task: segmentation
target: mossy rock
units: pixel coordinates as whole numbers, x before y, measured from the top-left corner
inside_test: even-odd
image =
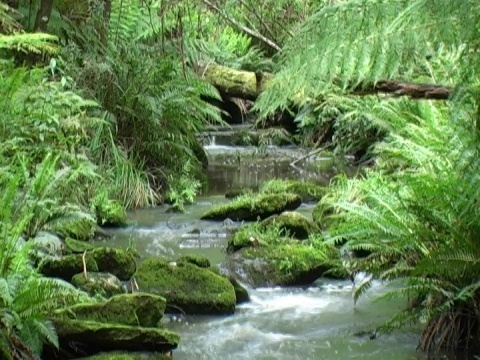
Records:
[[[230,314],[234,312],[236,300],[234,288],[227,278],[218,275],[209,270],[186,262],[178,265],[173,265],[164,259],[154,258],[150,258],[142,262],[139,266],[135,275],[138,284],[141,290],[147,292],[156,294],[163,296],[167,299],[167,309],[174,308],[180,309],[187,314]]]
[[[76,254],[81,253],[95,249],[95,246],[91,245],[88,241],[81,241],[70,238],[66,238],[65,241],[65,245],[67,252]]]
[[[109,273],[91,272],[87,272],[87,279],[83,273],[76,274],[71,278],[71,283],[78,288],[88,293],[93,296],[100,296],[106,298],[116,295],[125,293],[126,291],[121,282],[117,277]]]
[[[83,356],[96,354],[100,352],[113,351],[147,351],[165,353],[170,351],[178,346],[179,339],[179,335],[173,332],[159,328],[142,327],[108,323],[103,323],[92,321],[65,319],[52,319],[58,334],[61,353],[77,354]]]
[[[106,247],[103,247],[94,249],[90,252],[98,265],[99,271],[111,273],[116,276],[121,280],[128,280],[132,277],[136,270],[136,264],[134,255],[124,250]]]
[[[74,239],[86,241],[92,238],[98,225],[96,223],[94,217],[87,213],[82,211],[77,211],[59,218],[49,223],[45,226],[47,230],[52,231],[64,238],[70,237]]]
[[[227,218],[238,221],[244,220],[247,221],[253,221],[259,219],[264,219],[272,215],[281,213],[287,210],[294,210],[301,205],[301,200],[299,196],[291,193],[284,193],[282,194],[257,194],[250,196],[243,196],[238,198],[227,204],[214,207],[214,208],[206,212],[201,218],[207,220],[223,220]]]
[[[334,257],[339,257],[332,254],[332,258],[326,259],[321,252],[308,245],[298,244],[286,244],[273,247],[245,248],[227,257],[225,266],[233,277],[237,278],[244,283],[254,287],[283,286],[301,286],[310,284],[320,277],[325,276],[336,278],[346,278],[346,273],[342,274],[335,272],[330,274],[330,271],[334,269],[336,264]]]
[[[231,253],[247,247],[274,246],[295,241],[294,239],[285,235],[277,225],[273,224],[266,226],[261,223],[253,223],[244,225],[237,229],[229,239],[227,247],[227,253]]]
[[[274,179],[266,182],[260,187],[260,192],[267,193],[292,193],[297,195],[301,198],[302,202],[312,202],[319,201],[323,197],[326,192],[325,187],[315,184],[311,182],[305,182],[294,180],[286,180]]]
[[[260,225],[264,227],[267,227],[273,224],[277,225],[282,229],[286,231],[291,236],[297,239],[302,240],[307,239],[311,234],[318,233],[320,230],[318,226],[311,220],[310,220],[303,215],[297,212],[288,212],[288,211],[278,215],[274,215],[262,221]]]
[[[67,281],[71,280],[73,276],[84,271],[84,266],[82,256],[82,254],[72,254],[60,258],[50,259],[45,259],[39,264],[38,271],[45,276],[50,277],[54,277],[63,279]],[[98,272],[99,270],[95,259],[91,256],[86,255],[85,259],[86,269],[89,272]]]
[[[250,298],[247,290],[233,277],[229,277],[229,280],[233,286],[235,291],[236,299],[236,304],[239,304],[250,301]]]
[[[188,263],[195,265],[202,268],[208,268],[211,266],[210,261],[206,258],[201,256],[195,255],[186,255],[181,257],[177,260],[177,264]]]
[[[127,214],[124,207],[119,201],[108,199],[102,199],[97,202],[94,207],[95,209],[95,213],[98,225],[108,227],[122,227],[127,226],[128,222]]]
[[[249,195],[253,194],[253,189],[249,188],[245,188],[241,189],[234,189],[230,190],[225,193],[225,198],[230,199],[234,199],[242,196]]]
[[[64,319],[94,321],[102,323],[111,323],[135,326],[150,327],[157,327],[165,311],[166,303],[166,299],[157,295],[141,293],[115,295],[107,300],[90,304],[78,304],[55,312],[54,317],[58,319]]]
[[[169,352],[168,354],[157,353],[149,352],[151,353],[141,352],[132,353],[118,352],[105,352],[107,353],[102,353],[95,355],[87,357],[83,357],[76,360],[172,360],[172,357]]]

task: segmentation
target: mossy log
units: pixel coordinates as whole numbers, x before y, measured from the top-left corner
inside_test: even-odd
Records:
[[[231,97],[237,97],[254,101],[268,85],[274,75],[270,73],[260,72],[240,71],[216,64],[203,65],[198,67],[198,73],[221,92]],[[381,80],[374,84],[365,84],[360,88],[354,90],[353,94],[361,96],[377,93],[386,93],[393,97],[406,96],[415,99],[425,99],[448,100],[453,90],[451,87],[433,84],[410,83],[392,80]]]

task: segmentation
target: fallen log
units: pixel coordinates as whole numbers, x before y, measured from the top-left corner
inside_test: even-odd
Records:
[[[216,64],[210,64],[199,67],[198,73],[215,87],[222,93],[232,97],[236,97],[254,101],[266,87],[274,75],[270,73],[243,71],[236,70]],[[360,89],[352,91],[352,94],[361,96],[382,93],[397,97],[402,96],[406,96],[415,99],[425,99],[448,100],[454,89],[447,86],[432,84],[410,83],[401,81],[389,80],[381,80],[374,84],[365,85]]]

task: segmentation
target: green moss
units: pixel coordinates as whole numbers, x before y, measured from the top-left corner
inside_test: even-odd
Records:
[[[234,290],[232,284],[224,277],[215,274],[208,269],[202,268],[189,263],[185,263],[180,266],[170,265],[166,260],[154,258],[150,258],[142,262],[139,266],[135,277],[141,290],[163,296],[167,299],[167,308],[170,306],[178,307],[188,314],[229,314],[234,312],[236,299]]]
[[[234,199],[243,196],[247,195],[251,195],[253,192],[253,190],[249,188],[244,188],[242,189],[236,189],[228,191],[225,194],[225,198],[230,199]]]
[[[95,247],[86,241],[81,241],[73,239],[69,237],[65,239],[65,243],[66,249],[69,253],[84,253],[82,252],[93,250]]]
[[[98,351],[107,351],[111,349],[133,351],[154,351],[167,352],[177,347],[179,340],[178,334],[172,332],[161,328],[149,328],[91,321],[64,319],[52,319],[61,342],[68,344],[71,342],[83,343],[85,349],[90,349]]]
[[[46,259],[41,262],[39,266],[38,271],[42,274],[48,277],[55,277],[70,281],[74,275],[83,272],[84,268],[81,254],[75,254],[69,255],[60,258],[50,259]],[[87,271],[98,272],[98,267],[96,262],[94,258],[88,255],[85,257],[86,269]]]
[[[118,201],[113,200],[106,198],[101,197],[94,203],[95,214],[97,219],[97,223],[102,226],[111,227],[122,227],[127,225],[128,221],[127,215],[125,210],[122,204]]]
[[[116,276],[121,280],[128,280],[132,277],[136,270],[136,264],[134,255],[130,253],[120,249],[105,247],[97,248],[90,252],[98,265],[98,269],[103,272],[109,272]]]
[[[111,323],[135,326],[152,327],[156,327],[164,313],[166,305],[166,301],[163,297],[151,294],[134,293],[132,294],[123,294],[114,296],[107,300],[91,304],[78,304],[56,312],[54,317],[62,319],[82,320],[95,321],[102,323]]]
[[[279,226],[280,228],[293,237],[297,239],[303,240],[308,238],[310,234],[316,233],[320,231],[319,227],[312,221],[308,219],[300,213],[294,212],[284,212],[279,215],[275,215],[266,219],[261,222],[261,226],[266,227],[274,224]]]
[[[292,239],[286,236],[284,231],[276,224],[269,224],[269,226],[264,226],[259,223],[254,223],[245,225],[239,228],[228,241],[227,252],[231,253],[246,247],[253,247],[274,245],[292,241]]]
[[[242,196],[237,198],[228,204],[217,206],[205,213],[202,217],[202,219],[214,220],[223,220],[227,218],[235,220],[241,220],[250,221],[259,219],[264,219],[272,215],[280,213],[287,210],[294,210],[301,204],[301,200],[297,195],[289,193],[283,193],[281,194],[259,194]]]
[[[77,211],[63,217],[57,219],[51,222],[46,225],[46,230],[52,231],[58,234],[64,238],[70,237],[77,240],[83,240],[85,241],[91,239],[93,236],[97,227],[95,220],[91,215],[85,212],[81,211]]]
[[[210,261],[206,258],[201,256],[195,255],[186,255],[181,257],[177,260],[177,264],[182,265],[180,264],[189,263],[195,265],[202,268],[208,268],[211,266]]]
[[[312,213],[312,217],[314,222],[321,228],[324,229],[329,227],[331,223],[331,221],[330,217],[334,212],[333,208],[329,205],[325,204],[321,201],[319,201],[315,207]]]
[[[119,279],[113,275],[108,273],[88,272],[86,279],[83,273],[77,274],[73,276],[71,281],[73,285],[80,289],[85,291],[93,296],[98,296],[106,298],[110,297],[114,295],[121,294],[125,293],[125,289]]]
[[[292,193],[297,195],[301,198],[302,202],[306,202],[319,201],[323,196],[326,192],[325,188],[316,184],[309,182],[304,182],[293,180],[285,180],[276,179],[265,182],[260,188],[260,192],[267,193]]]

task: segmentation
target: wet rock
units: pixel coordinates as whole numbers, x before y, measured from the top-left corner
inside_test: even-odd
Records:
[[[70,237],[74,239],[86,241],[92,238],[97,227],[94,217],[86,212],[80,211],[75,211],[46,224],[45,229],[56,233],[60,236],[64,238]]]
[[[153,328],[106,323],[92,321],[65,319],[54,319],[53,322],[58,334],[60,349],[56,358],[61,360],[76,358],[80,356],[93,355],[101,352],[112,351],[147,351],[166,353],[178,347],[179,337],[176,333],[160,328]],[[56,357],[48,356],[49,360]]]
[[[60,278],[67,281],[70,281],[74,275],[83,272],[84,268],[82,256],[81,254],[72,254],[60,258],[48,259],[48,258],[43,260],[38,267],[38,271],[45,276]],[[86,271],[96,272],[99,270],[96,262],[92,256],[85,256]]]
[[[106,198],[99,198],[94,205],[95,213],[98,225],[108,227],[122,227],[127,226],[128,222],[127,215],[125,209],[122,204],[118,201],[113,200]]]
[[[83,252],[92,250],[96,248],[87,241],[81,241],[70,238],[66,238],[65,241],[65,246],[68,253],[75,253],[73,254],[83,253]]]
[[[266,182],[260,187],[260,192],[267,193],[286,193],[284,192],[292,193],[297,195],[301,198],[302,202],[312,202],[319,201],[323,196],[326,192],[325,187],[320,186],[311,182],[305,182],[294,180],[286,180],[274,179]]]
[[[247,221],[253,221],[259,219],[264,219],[272,215],[279,214],[287,210],[294,210],[301,205],[301,199],[296,194],[285,193],[281,194],[258,194],[250,196],[243,196],[238,198],[227,204],[214,207],[214,208],[206,212],[200,219],[213,220],[223,220],[227,218],[238,221],[244,220]]]
[[[285,231],[291,236],[299,240],[303,240],[308,238],[310,234],[316,233],[320,231],[319,227],[311,220],[310,220],[303,215],[297,212],[284,212],[279,215],[274,215],[264,220],[260,224],[260,226],[267,227],[273,224],[278,225],[281,229]]]
[[[150,258],[142,262],[139,266],[135,277],[141,291],[157,294],[163,296],[167,299],[167,309],[177,309],[182,311],[187,314],[230,314],[234,312],[236,300],[234,288],[227,278],[218,275],[208,269],[202,268],[187,262],[176,265],[171,264],[166,260],[158,258]]]
[[[90,252],[97,264],[100,272],[108,272],[116,276],[121,280],[128,280],[132,277],[136,270],[136,264],[134,255],[124,250],[106,247],[103,247],[95,249]]]
[[[71,283],[78,288],[85,291],[93,296],[100,296],[106,298],[116,295],[125,293],[126,291],[121,282],[117,277],[109,273],[92,272],[88,272],[86,278],[84,273],[75,274],[72,278]]]
[[[231,275],[246,284],[253,287],[284,286],[300,286],[310,284],[320,277],[324,276],[336,266],[335,262],[331,259],[326,259],[322,252],[317,250],[310,246],[301,244],[285,244],[274,247],[245,248],[231,255],[227,256],[224,266]],[[328,277],[338,277],[334,274],[329,274]]]
[[[186,255],[181,257],[177,260],[177,264],[189,263],[197,266],[203,268],[208,268],[211,266],[210,261],[206,258],[201,256],[195,255]]]
[[[72,320],[95,321],[101,323],[108,323],[147,327],[157,327],[164,314],[166,305],[166,301],[163,297],[151,294],[139,293],[127,294],[116,295],[104,301],[90,304],[80,304],[69,307],[56,312],[53,316],[55,319],[62,320],[68,319]]]
[[[239,304],[250,301],[250,298],[247,290],[233,277],[229,277],[229,280],[233,286],[235,291],[236,299],[236,304]]]

